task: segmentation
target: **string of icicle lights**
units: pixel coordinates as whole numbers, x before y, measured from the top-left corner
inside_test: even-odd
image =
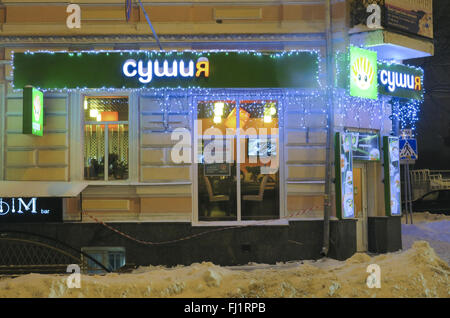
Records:
[[[174,50],[166,51],[142,50],[87,50],[75,52],[66,50],[54,51],[48,50],[26,51],[23,54],[32,55],[37,53],[56,54],[64,53],[74,57],[76,56],[80,57],[86,54],[90,55],[104,53],[108,56],[110,53],[129,54],[144,55],[148,58],[160,57],[163,52],[164,57],[181,56],[186,53],[199,57],[205,56],[206,57],[211,56],[211,54],[222,53],[226,55],[230,53],[236,53],[240,55],[263,56],[268,56],[272,59],[277,59],[308,53],[312,56],[316,56],[315,65],[317,68],[315,74],[313,75],[318,87],[321,87],[321,82],[320,75],[322,72],[321,68],[322,62],[320,50],[292,50],[280,52],[264,52],[253,50],[230,50],[216,49],[214,50],[202,50],[204,51],[188,50],[178,51]],[[121,89],[131,92],[140,91],[147,88],[143,87],[134,88],[118,87],[113,88],[109,87],[92,88],[84,87],[69,88],[65,87],[56,89],[54,88],[49,89],[36,86],[35,88],[43,92],[57,92],[62,93],[66,92],[79,91],[83,92],[87,90],[94,92],[112,92]],[[11,54],[12,67],[11,68],[10,77],[13,77],[14,69],[14,50]],[[190,87],[185,87],[183,88],[196,89],[201,87],[195,86]],[[13,90],[17,90],[12,82],[11,83]],[[176,87],[173,89],[179,89],[182,87]]]
[[[311,128],[316,129],[327,128],[328,110],[325,90],[261,89],[223,89],[187,88],[159,88],[155,89],[122,90],[112,89],[106,91],[116,94],[121,93],[127,94],[131,93],[138,94],[140,98],[141,111],[146,112],[150,115],[154,113],[163,114],[168,121],[170,116],[177,116],[179,124],[167,125],[166,129],[178,127],[190,127],[193,116],[199,102],[234,100],[237,104],[240,100],[269,101],[277,101],[278,115],[280,124],[284,123],[287,129],[304,129]],[[343,90],[337,89],[333,90],[334,97],[335,127],[365,128],[383,131],[392,128],[390,121],[390,115],[398,116],[402,129],[412,127],[415,131],[415,123],[417,122],[421,101],[408,100],[408,103],[396,101],[399,107],[393,108],[389,101],[392,97],[382,96],[377,100],[366,99],[350,96]],[[106,90],[87,90],[81,90],[81,94],[95,94]],[[56,93],[66,93],[63,89]],[[55,89],[47,93],[55,93]],[[151,102],[152,106],[146,105]],[[397,108],[398,112],[392,110]]]
[[[263,103],[276,100],[278,118],[281,125],[283,122],[286,129],[327,129],[328,109],[324,90],[301,90],[279,89],[248,90],[224,89],[170,89],[145,90],[141,92],[140,99],[141,111],[149,115],[162,114],[167,120],[167,130],[182,126],[188,128],[192,125],[191,120],[197,116],[197,105],[201,103],[219,101],[230,101],[238,105],[240,101],[255,101]],[[385,128],[391,130],[392,126],[389,118],[392,113],[389,98],[385,97],[379,100],[373,100],[351,97],[339,90],[335,90],[335,127],[366,128],[383,131]],[[258,113],[259,103],[252,104],[246,103],[245,107]],[[172,121],[173,117],[178,119]]]
[[[270,54],[271,58],[279,58],[305,52],[317,55],[318,71],[315,75],[320,89],[213,89],[196,87],[180,88],[119,88],[103,87],[94,89],[86,88],[70,88],[52,89],[36,88],[46,93],[62,93],[79,92],[83,94],[109,93],[138,94],[142,96],[153,97],[153,103],[158,103],[159,113],[167,114],[167,116],[176,114],[183,118],[181,125],[187,127],[194,111],[196,111],[198,102],[202,101],[239,99],[264,101],[276,99],[278,108],[284,112],[277,111],[280,123],[284,123],[284,116],[287,116],[286,127],[295,129],[318,128],[327,128],[327,122],[328,110],[326,98],[326,89],[321,80],[321,56],[320,51],[312,50],[310,51],[289,51]],[[399,119],[401,129],[410,128],[415,132],[422,101],[418,100],[404,100],[397,98],[380,95],[378,100],[365,99],[349,96],[345,90],[334,88],[333,93],[334,97],[335,127],[348,127],[384,130],[391,115]],[[161,53],[157,51],[107,51],[99,50],[78,52],[62,51],[47,51],[25,52],[26,54],[43,53],[68,53],[77,56],[84,54],[112,53],[116,52],[141,54],[145,53],[150,57]],[[200,56],[220,52],[236,52],[240,54],[262,55],[267,53],[249,50],[211,50],[207,51],[174,51],[164,52],[169,55],[181,55],[185,52],[193,53]],[[12,86],[14,92],[21,92],[21,89],[16,89]],[[11,78],[14,70],[14,62],[11,71]],[[391,98],[392,102],[388,103]]]
[[[316,122],[316,128],[326,128],[327,118],[327,110],[325,102],[325,98],[322,91],[302,90],[272,89],[169,89],[164,91],[158,90],[146,90],[141,93],[141,110],[150,114],[164,114],[164,118],[169,118],[167,126],[168,131],[179,126],[191,128],[191,120],[197,118],[197,106],[201,103],[208,103],[216,101],[234,102],[234,106],[238,106],[241,101],[246,109],[252,113],[256,113],[260,112],[261,104],[269,102],[276,102],[277,112],[279,123],[285,122],[286,128],[299,129],[311,128],[311,122]],[[170,117],[178,119],[171,123]],[[256,103],[248,103],[253,100]]]
[[[378,100],[364,99],[349,96],[350,86],[350,82],[346,80],[345,89],[341,89],[341,92],[336,92],[340,90],[335,88],[334,95],[336,105],[335,112],[338,112],[337,118],[346,123],[342,126],[350,126],[383,130],[385,126],[395,117],[399,122],[400,129],[411,129],[416,136],[416,124],[419,119],[420,110],[423,104],[424,95],[425,89],[423,89],[420,100],[400,98],[386,95],[378,95]],[[350,59],[350,55],[349,51],[340,51],[336,53],[336,77],[342,80],[342,74],[348,80],[348,62]],[[405,66],[412,70],[417,71],[423,74],[424,70],[420,67],[406,64],[401,64],[394,61],[384,60],[378,60],[378,65],[382,65],[389,67],[398,65]],[[424,82],[424,76],[422,75],[421,80],[422,86]],[[379,88],[379,84],[377,80],[377,88]],[[368,49],[361,46],[359,48]],[[392,125],[389,129],[393,130]]]
[[[335,89],[333,93],[334,94],[335,112],[335,127],[365,128],[383,131],[392,129],[392,125],[389,117],[392,115],[391,106],[387,101],[391,98],[384,96],[379,96],[378,100],[355,97],[349,96],[347,91],[343,89]]]
[[[419,119],[419,115],[422,105],[422,101],[418,100],[405,99],[397,98],[392,98],[390,103],[392,104],[393,113],[392,115],[399,121],[400,129],[411,129],[414,137],[417,135],[416,130],[416,124]]]

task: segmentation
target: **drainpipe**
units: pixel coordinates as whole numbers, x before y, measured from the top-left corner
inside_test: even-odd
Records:
[[[332,184],[331,180],[332,176],[332,152],[334,125],[334,115],[333,92],[334,83],[333,60],[333,46],[331,24],[331,0],[325,0],[325,22],[326,52],[326,70],[327,74],[326,79],[326,93],[327,97],[326,99],[328,106],[327,131],[326,154],[325,185],[324,210],[323,246],[322,249],[322,255],[327,256],[329,250],[330,236],[330,226],[331,204],[332,203],[331,196]]]

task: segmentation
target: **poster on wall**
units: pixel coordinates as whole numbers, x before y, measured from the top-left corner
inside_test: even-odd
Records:
[[[384,159],[385,179],[384,177],[385,191],[385,209],[388,216],[401,216],[401,195],[400,162],[399,139],[398,137],[384,137],[383,141]]]
[[[384,20],[385,28],[390,28],[430,38],[433,38],[433,9],[432,0],[385,0],[384,15]]]
[[[350,96],[372,99],[378,99],[377,70],[377,52],[354,47],[350,47]]]
[[[432,0],[351,0],[349,5],[350,7],[350,24],[351,32],[362,32],[377,29],[383,29],[399,31],[429,38],[433,38],[433,5]]]
[[[44,116],[43,97],[43,92],[42,92],[31,86],[26,86],[23,90],[23,134],[31,134],[37,136],[43,136],[43,120]]]
[[[354,218],[354,203],[353,180],[353,168],[352,145],[352,133],[341,133],[337,132],[335,138],[335,173],[336,179],[335,183],[336,191],[336,213],[338,218]]]
[[[379,136],[377,133],[369,132],[355,132],[347,131],[352,134],[352,152],[353,160],[370,161],[376,161],[380,160]]]

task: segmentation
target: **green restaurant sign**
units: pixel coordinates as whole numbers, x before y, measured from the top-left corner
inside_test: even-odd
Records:
[[[379,63],[379,75],[378,77],[379,93],[383,95],[395,96],[396,97],[423,100],[423,70],[405,65],[395,64]]]
[[[195,51],[175,52],[135,51],[124,51],[94,52],[56,52],[14,53],[14,87],[20,89],[28,85],[44,89],[111,88],[188,88],[192,87],[211,88],[315,88],[319,87],[318,75],[319,71],[319,56],[317,52],[309,51],[296,51],[275,53],[224,51],[211,51],[199,52]]]
[[[351,47],[348,53],[339,53],[336,57],[337,68],[336,87],[349,89],[350,96],[364,98],[377,99],[379,95],[384,95],[408,99],[423,100],[424,89],[423,86],[423,77],[424,73],[422,69],[415,67],[401,64],[389,63],[381,61],[377,61],[377,53],[374,51]]]
[[[377,74],[377,53],[373,51],[361,49],[356,47],[350,47],[350,95],[357,97],[374,99],[378,99],[377,80],[376,81]]]
[[[38,136],[43,136],[43,120],[44,116],[43,99],[43,93],[35,88],[30,86],[26,86],[23,90],[23,134],[30,134]]]

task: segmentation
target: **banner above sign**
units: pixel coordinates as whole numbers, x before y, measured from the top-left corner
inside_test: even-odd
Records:
[[[433,0],[350,0],[350,27],[356,31],[363,32],[374,28],[373,21],[379,21],[375,24],[375,28],[399,31],[409,34],[417,35],[433,39]]]
[[[430,38],[433,38],[433,0],[385,0],[385,25],[387,29],[396,29],[406,33],[410,33]]]
[[[319,87],[318,75],[319,69],[319,56],[317,52],[303,51],[297,51],[274,53],[225,51],[213,52],[158,52],[154,51],[98,52],[93,51],[76,53],[58,52],[14,53],[14,87],[20,89],[27,85],[32,85],[41,89],[114,88],[188,88],[192,87],[211,88],[314,88]]]

